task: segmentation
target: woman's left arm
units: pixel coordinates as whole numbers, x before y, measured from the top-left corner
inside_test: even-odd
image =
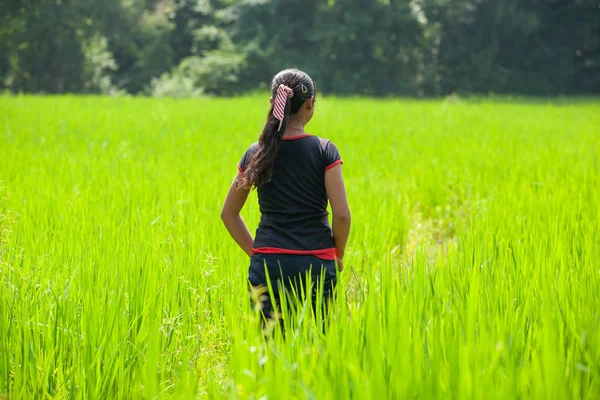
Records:
[[[240,213],[249,195],[250,189],[239,188],[237,183],[241,177],[241,172],[238,172],[228,191],[221,213],[221,218],[225,226],[232,237],[248,256],[252,255],[253,244],[254,240],[243,219]]]

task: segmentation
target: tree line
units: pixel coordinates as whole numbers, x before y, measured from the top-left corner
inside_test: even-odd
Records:
[[[600,0],[133,0],[4,0],[0,5],[0,90],[28,93],[84,93],[152,95],[156,96],[233,95],[263,87],[277,71],[292,65],[306,70],[315,80],[319,90],[340,95],[394,96],[435,96],[451,94],[515,94],[536,96],[600,94]]]

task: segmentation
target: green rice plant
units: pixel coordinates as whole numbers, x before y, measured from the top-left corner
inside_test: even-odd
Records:
[[[219,211],[241,155],[260,132],[268,102],[257,96],[232,99],[167,99],[17,96],[0,98],[0,399],[60,398],[69,399],[145,398],[340,399],[424,398],[491,399],[521,398],[592,399],[600,398],[600,101],[425,101],[322,98],[308,132],[332,139],[341,151],[353,223],[344,270],[339,276],[337,294],[323,331],[306,303],[291,314],[282,306],[285,334],[275,325],[265,334],[250,301],[246,279],[249,260],[229,237],[219,218]],[[259,217],[254,191],[242,216],[253,230]]]

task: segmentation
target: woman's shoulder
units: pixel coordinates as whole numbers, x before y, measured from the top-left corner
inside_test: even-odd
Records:
[[[240,171],[244,171],[250,161],[251,160],[258,149],[258,142],[255,142],[250,145],[244,153],[241,158],[238,165],[238,169],[240,169]]]
[[[256,152],[257,149],[258,151],[259,146],[259,142],[257,141],[258,142],[251,143],[248,148],[247,147],[246,153],[252,153]]]
[[[320,149],[322,152],[327,153],[332,152],[337,153],[338,151],[337,147],[334,142],[330,139],[325,137],[317,136],[315,136],[316,139]]]
[[[315,135],[315,139],[318,143],[320,152],[324,160],[326,166],[326,170],[338,164],[343,162],[339,151],[337,147],[332,140],[324,137],[316,136]]]
[[[314,143],[320,145],[321,148],[324,148],[328,146],[335,146],[335,145],[332,140],[328,139],[328,138],[317,135],[311,135],[312,140],[313,138]]]

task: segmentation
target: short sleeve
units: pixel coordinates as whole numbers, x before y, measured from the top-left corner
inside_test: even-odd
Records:
[[[242,173],[244,173],[247,167],[255,153],[257,148],[257,144],[255,143],[244,153],[238,164],[238,171]]]
[[[328,141],[324,148],[324,157],[325,171],[326,171],[336,166],[336,165],[343,164],[343,161],[339,152],[337,148],[333,142]]]

